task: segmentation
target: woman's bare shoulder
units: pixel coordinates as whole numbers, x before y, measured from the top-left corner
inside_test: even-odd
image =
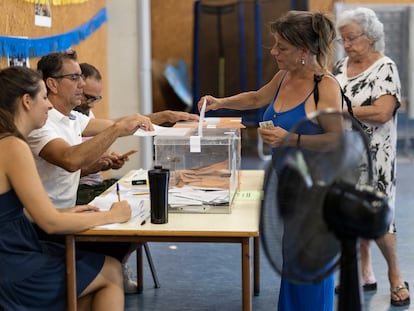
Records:
[[[13,135],[0,135],[0,149],[5,150],[7,150],[7,152],[3,152],[1,153],[1,157],[15,158],[17,154],[18,155],[22,154],[31,153],[30,147],[28,145],[25,141],[20,138]]]
[[[330,87],[331,89],[339,91],[340,89],[340,85],[339,83],[334,76],[330,73],[326,74],[325,73],[322,77],[321,75],[321,79],[320,83],[321,87],[329,89]]]

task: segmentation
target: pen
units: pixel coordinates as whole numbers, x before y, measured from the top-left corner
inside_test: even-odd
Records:
[[[120,196],[120,194],[119,183],[116,183],[116,191],[118,199],[118,203],[119,202],[121,201]]]
[[[146,222],[150,217],[150,215],[148,215],[140,224],[141,226],[146,224]]]
[[[133,193],[134,196],[147,195],[149,195],[149,192],[142,192],[138,193]]]

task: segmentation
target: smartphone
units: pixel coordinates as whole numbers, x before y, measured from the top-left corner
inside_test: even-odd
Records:
[[[126,158],[135,153],[139,151],[137,150],[131,150],[127,152],[123,154],[122,154],[120,158],[124,159],[125,158]]]

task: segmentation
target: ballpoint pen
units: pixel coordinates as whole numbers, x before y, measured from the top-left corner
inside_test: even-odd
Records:
[[[144,220],[140,223],[141,226],[146,224],[146,221],[150,218],[150,214],[146,216]]]
[[[119,202],[121,201],[120,196],[120,194],[119,183],[116,183],[116,191],[118,199],[118,203]]]

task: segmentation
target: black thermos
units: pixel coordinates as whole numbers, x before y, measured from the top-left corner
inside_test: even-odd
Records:
[[[168,222],[168,199],[169,177],[169,169],[163,169],[162,166],[154,166],[154,169],[148,171],[149,186],[150,192],[151,216],[151,223],[158,224],[163,224]]]

